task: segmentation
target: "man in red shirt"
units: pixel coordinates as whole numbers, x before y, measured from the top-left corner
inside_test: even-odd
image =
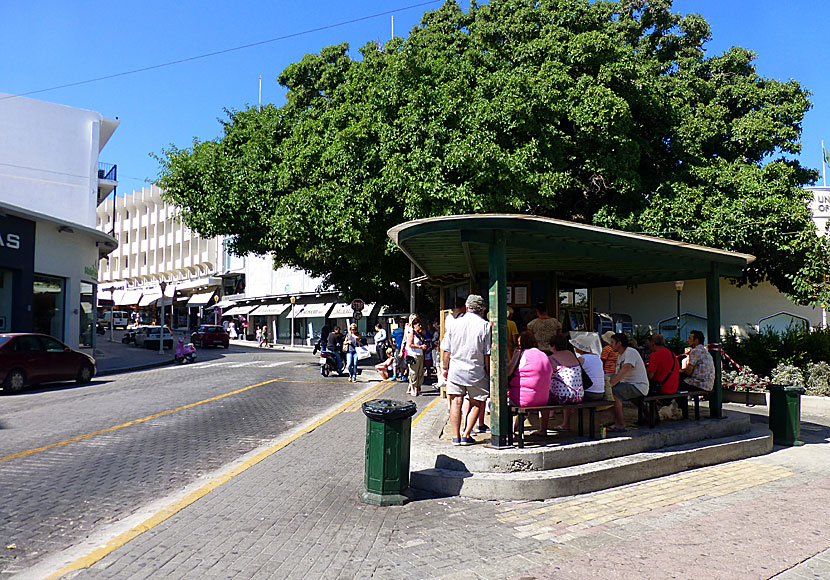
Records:
[[[652,393],[659,384],[659,394],[672,394],[677,392],[679,380],[679,364],[676,357],[665,345],[665,340],[663,336],[659,334],[653,334],[650,339],[651,347],[651,352],[647,368],[647,373],[650,384],[650,389]]]

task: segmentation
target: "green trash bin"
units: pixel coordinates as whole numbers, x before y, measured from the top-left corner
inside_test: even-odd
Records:
[[[804,445],[799,439],[800,435],[800,398],[807,392],[801,387],[776,385],[770,385],[769,426],[773,434],[773,441],[775,445],[796,446]]]
[[[365,473],[364,488],[359,497],[365,503],[384,506],[404,504],[408,499],[404,493],[409,487],[410,444],[411,420],[417,409],[415,402],[378,399],[363,403],[362,409],[367,418],[366,427]]]

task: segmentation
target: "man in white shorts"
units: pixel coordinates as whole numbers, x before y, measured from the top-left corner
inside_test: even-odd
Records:
[[[453,445],[470,445],[477,442],[470,434],[477,422],[479,415],[484,412],[485,401],[489,395],[489,376],[491,337],[491,325],[482,317],[486,309],[482,296],[471,294],[466,301],[467,315],[455,319],[447,330],[441,343],[443,370],[443,374],[447,381],[447,392],[450,403],[450,424],[453,436],[452,441]],[[470,398],[470,408],[467,416],[463,436],[461,432],[462,405],[465,395]]]

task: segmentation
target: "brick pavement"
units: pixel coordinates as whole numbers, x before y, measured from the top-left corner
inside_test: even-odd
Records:
[[[805,422],[806,447],[778,449],[771,455],[710,467],[581,496],[537,502],[503,502],[421,497],[406,506],[382,508],[360,504],[356,495],[362,484],[364,417],[356,412],[338,415],[76,575],[80,578],[367,578],[512,579],[517,580],[614,578],[663,579],[776,579],[830,578],[830,536],[826,528],[826,507],[830,502],[830,415]],[[405,385],[395,385],[388,394],[402,399]],[[430,401],[428,397],[420,398],[419,407]]]

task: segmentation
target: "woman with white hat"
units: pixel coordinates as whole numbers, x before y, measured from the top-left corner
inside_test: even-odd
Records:
[[[571,345],[573,346],[578,359],[592,382],[591,386],[584,389],[584,395],[583,400],[588,401],[597,400],[601,400],[605,398],[605,380],[604,375],[603,362],[598,354],[594,352],[595,346],[587,335],[579,335],[570,340]]]

